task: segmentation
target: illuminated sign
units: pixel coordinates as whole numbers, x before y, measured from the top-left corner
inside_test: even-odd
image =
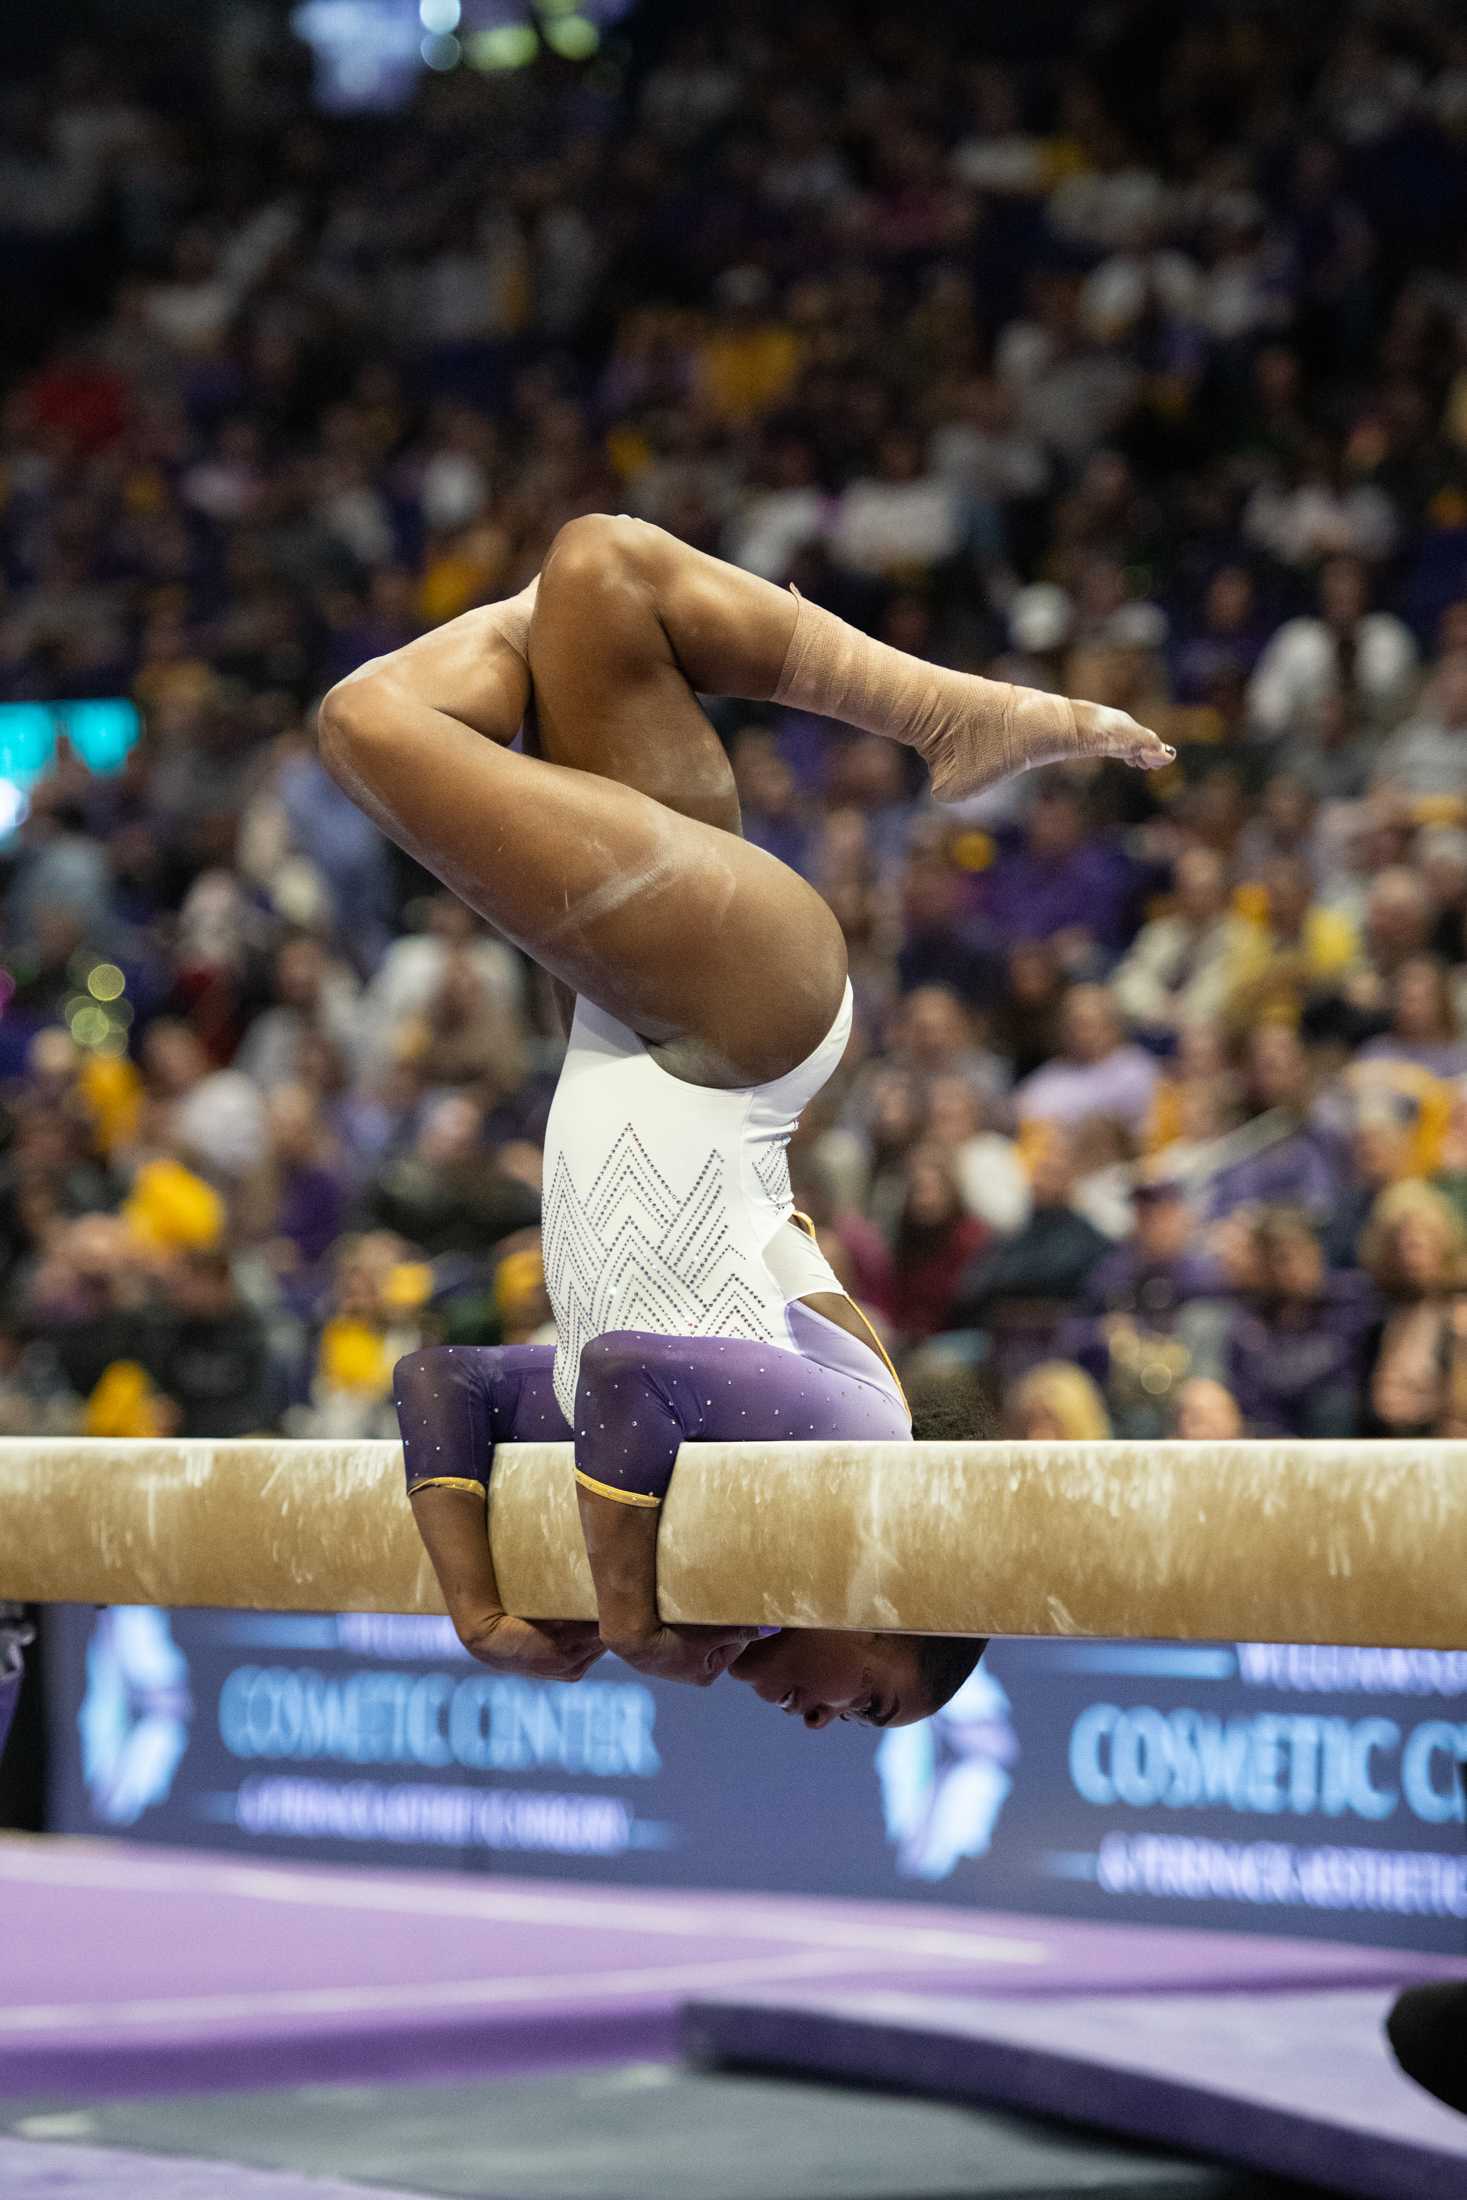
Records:
[[[843,1723],[813,1735],[730,1682],[709,1693],[648,1682],[609,1658],[575,1689],[487,1671],[468,1658],[445,1621],[373,1615],[49,1614],[54,1825],[257,1852],[508,1869],[622,1882],[930,1898],[974,1906],[1320,1935],[1456,1951],[1467,1910],[1467,1839],[1459,1759],[1467,1759],[1467,1656],[1247,1644],[1188,1646],[1079,1642],[1000,1642],[936,1720],[880,1735]]]

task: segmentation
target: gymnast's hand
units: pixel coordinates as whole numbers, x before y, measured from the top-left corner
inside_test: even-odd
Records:
[[[605,1644],[613,1653],[646,1677],[675,1681],[698,1687],[708,1687],[724,1673],[759,1631],[752,1628],[705,1627],[675,1627],[659,1624],[635,1634],[620,1634]]]
[[[532,1621],[494,1611],[459,1629],[461,1642],[476,1660],[493,1670],[544,1680],[577,1683],[603,1654],[605,1646],[594,1623],[575,1621]]]

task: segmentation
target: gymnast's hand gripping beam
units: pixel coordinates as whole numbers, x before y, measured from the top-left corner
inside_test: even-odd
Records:
[[[1278,1641],[1467,1649],[1467,1442],[1386,1441],[1193,1443],[816,1443],[684,1446],[661,1517],[658,1576],[664,1621],[976,1635]],[[401,1446],[392,1442],[53,1439],[0,1440],[0,1600],[441,1614],[442,1600],[402,1492]],[[505,1607],[524,1618],[595,1618],[569,1445],[504,1445],[495,1454],[487,1520]]]

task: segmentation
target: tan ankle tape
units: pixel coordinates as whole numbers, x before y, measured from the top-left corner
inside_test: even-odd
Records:
[[[968,792],[1017,771],[1075,754],[1078,743],[1073,707],[1066,698],[933,665],[872,639],[795,592],[798,613],[772,700],[876,732],[918,749],[934,772],[934,793]]]
[[[792,588],[797,604],[796,618],[772,701],[919,746],[920,732],[916,723],[923,715],[923,676],[933,669],[861,633],[840,618],[807,600]]]
[[[1014,772],[1076,756],[1079,740],[1073,702],[1064,696],[1010,683],[985,681],[984,685],[1002,697],[1003,744],[1009,756],[1005,771]]]

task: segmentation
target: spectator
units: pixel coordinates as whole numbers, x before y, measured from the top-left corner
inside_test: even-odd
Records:
[[[292,1434],[335,1439],[393,1435],[396,1427],[390,1376],[397,1360],[422,1342],[422,1308],[431,1284],[428,1272],[407,1258],[407,1247],[389,1231],[375,1231],[340,1239],[335,1249],[331,1288],[317,1340],[309,1381],[309,1404],[291,1409],[290,1426]]]
[[[1211,849],[1196,847],[1183,850],[1174,869],[1175,894],[1172,911],[1146,923],[1111,977],[1111,993],[1118,1011],[1130,1024],[1165,1038],[1174,1037],[1181,1024],[1208,1020],[1221,1012],[1237,964],[1249,951],[1244,921],[1229,911],[1227,874],[1221,858]]]
[[[261,1318],[239,1295],[229,1256],[223,1249],[182,1253],[167,1271],[162,1311],[144,1332],[139,1356],[162,1396],[176,1408],[175,1431],[186,1439],[242,1436],[267,1431],[279,1414],[282,1398]]]
[[[1369,610],[1369,584],[1365,568],[1356,557],[1334,557],[1325,564],[1320,575],[1318,615],[1287,620],[1267,644],[1249,686],[1250,721],[1259,736],[1271,740],[1307,732],[1327,698],[1343,695],[1376,726],[1394,724],[1410,698],[1418,654],[1407,626],[1393,614]]]
[[[1152,1172],[1135,1184],[1135,1233],[1098,1264],[1085,1282],[1076,1319],[1065,1331],[1072,1355],[1100,1382],[1119,1433],[1138,1436],[1163,1433],[1162,1413],[1186,1374],[1199,1365],[1211,1370],[1221,1364],[1226,1282],[1216,1257],[1199,1242],[1195,1219],[1177,1180]]]
[[[314,1033],[350,1057],[358,1044],[358,985],[345,967],[331,963],[319,940],[303,935],[286,941],[276,952],[272,988],[275,1004],[253,1020],[235,1057],[235,1066],[267,1094],[298,1081],[302,1067],[303,1040]]]
[[[963,1208],[953,1155],[930,1138],[914,1148],[906,1157],[904,1195],[895,1230],[891,1267],[886,1287],[886,1310],[901,1337],[914,1343],[948,1327],[959,1280],[990,1238],[986,1225]]]
[[[1176,1393],[1173,1434],[1178,1439],[1186,1441],[1232,1441],[1244,1436],[1244,1425],[1237,1401],[1223,1383],[1206,1377],[1193,1377],[1180,1385]]]
[[[1113,997],[1103,985],[1085,984],[1071,987],[1064,997],[1060,1021],[1061,1050],[1058,1058],[1025,1078],[1014,1093],[1015,1110],[1023,1122],[1060,1124],[1072,1130],[1090,1116],[1109,1115],[1135,1133],[1141,1131],[1150,1109],[1159,1075],[1154,1057],[1125,1040]]]
[[[283,1085],[269,1096],[270,1152],[261,1229],[273,1266],[286,1277],[299,1270],[312,1271],[325,1258],[341,1231],[347,1199],[339,1170],[330,1165],[330,1147],[313,1095],[304,1087]]]
[[[935,1078],[958,1078],[991,1097],[999,1097],[1007,1084],[1005,1068],[1000,1058],[977,1044],[972,1013],[949,987],[927,984],[912,991],[903,1002],[895,1022],[889,1057],[892,1068],[911,1077],[919,1089],[927,1089]]]
[[[487,1103],[511,1097],[523,1080],[525,1069],[515,1017],[507,1014],[468,949],[457,949],[446,958],[433,988],[417,1016],[411,1017],[399,1028],[397,1044],[427,1089],[472,1088]]]
[[[935,1076],[928,1087],[926,1136],[949,1153],[963,1206],[998,1236],[1013,1235],[1027,1219],[1031,1203],[1029,1179],[1014,1141],[993,1128],[993,1105],[979,1088],[959,1074]]]
[[[1413,1143],[1410,1128],[1402,1113],[1380,1096],[1367,1096],[1352,1133],[1343,1183],[1323,1228],[1323,1244],[1331,1267],[1351,1269],[1362,1266],[1362,1238],[1381,1193],[1412,1173]]]
[[[485,1141],[482,1109],[464,1096],[440,1097],[428,1110],[411,1152],[384,1168],[368,1195],[367,1212],[374,1229],[394,1232],[431,1258],[451,1252],[486,1257],[503,1238],[539,1222],[539,1196],[501,1169]]]
[[[1035,1151],[1032,1166],[1032,1207],[1027,1222],[1009,1238],[981,1251],[962,1276],[952,1307],[953,1327],[1008,1330],[1009,1344],[999,1341],[998,1358],[1007,1373],[1019,1359],[1027,1363],[1042,1356],[1058,1333],[1069,1305],[1080,1295],[1111,1246],[1109,1240],[1075,1208],[1074,1150],[1068,1136],[1058,1126],[1049,1128]]]
[[[1089,945],[1114,951],[1125,943],[1136,888],[1132,870],[1124,853],[1112,843],[1106,844],[1088,834],[1082,797],[1063,780],[1045,780],[1033,794],[1022,843],[999,856],[982,881],[982,907],[998,938],[1006,945],[1036,940],[1051,942],[1073,957]]]
[[[481,980],[487,1000],[502,1017],[519,1018],[523,992],[519,960],[504,942],[478,934],[472,913],[454,897],[437,893],[427,905],[426,928],[391,942],[363,996],[362,1026],[372,1064],[400,1059],[405,1031],[421,1013],[422,1004],[433,996],[455,954],[466,954]]]
[[[1358,963],[1359,946],[1349,918],[1317,901],[1308,865],[1298,855],[1274,857],[1262,877],[1262,904],[1255,924],[1233,935],[1225,1015],[1236,1028],[1245,1028],[1264,1019],[1298,1023],[1316,995],[1344,985]]]
[[[1374,780],[1397,794],[1417,800],[1432,798],[1449,803],[1457,816],[1462,815],[1467,792],[1467,651],[1456,651],[1443,659],[1431,680],[1418,714],[1397,730],[1378,752]]]
[[[212,1068],[202,1045],[189,1026],[172,1019],[155,1023],[146,1034],[141,1052],[148,1083],[152,1134],[156,1141],[197,1166],[208,1179],[226,1187],[253,1175],[266,1158],[268,1134],[264,1104],[259,1089],[242,1070]]]
[[[1090,1378],[1077,1366],[1061,1361],[1046,1361],[1031,1369],[1010,1391],[1006,1419],[1015,1440],[1039,1443],[1100,1441],[1110,1438],[1112,1429],[1102,1396]]]
[[[1378,1199],[1361,1248],[1364,1261],[1388,1307],[1369,1378],[1369,1411],[1378,1433],[1396,1436],[1459,1435],[1467,1428],[1467,1237],[1460,1215],[1442,1193],[1415,1179],[1389,1187]]]
[[[1457,1008],[1446,967],[1431,954],[1413,955],[1398,965],[1388,991],[1389,1026],[1386,1032],[1360,1046],[1356,1059],[1362,1064],[1377,1060],[1409,1064],[1439,1079],[1452,1079],[1467,1074],[1467,1050],[1461,1039]]]
[[[942,565],[955,555],[961,542],[959,501],[942,477],[924,472],[921,448],[916,437],[905,431],[891,431],[879,443],[876,474],[854,480],[839,503],[832,530],[832,546],[839,560],[856,573],[893,579],[913,577]]]
[[[1260,1266],[1259,1287],[1238,1315],[1227,1348],[1227,1382],[1253,1433],[1323,1438],[1349,1435],[1359,1424],[1370,1331],[1376,1316],[1376,1301],[1365,1280],[1354,1273],[1329,1273],[1316,1230],[1302,1210],[1278,1207],[1264,1210],[1252,1228]]]
[[[1286,1025],[1264,1025],[1252,1033],[1243,1047],[1243,1101],[1245,1120],[1233,1137],[1219,1143],[1204,1160],[1203,1206],[1209,1218],[1222,1218],[1246,1207],[1294,1206],[1321,1220],[1330,1211],[1338,1190],[1337,1144],[1313,1113],[1313,1071],[1309,1054],[1297,1034]]]

